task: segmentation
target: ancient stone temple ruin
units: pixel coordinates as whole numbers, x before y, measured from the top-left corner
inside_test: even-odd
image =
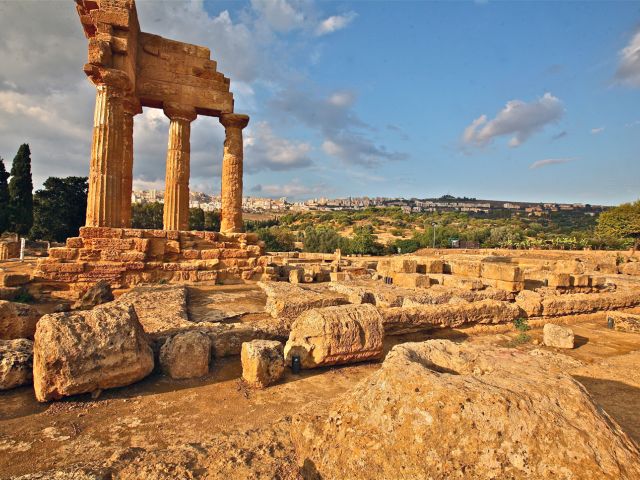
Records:
[[[255,236],[242,234],[243,129],[249,122],[249,116],[234,112],[234,101],[229,79],[219,72],[208,48],[167,39],[141,31],[134,0],[76,0],[79,17],[88,41],[88,60],[83,70],[96,88],[96,96],[89,176],[89,186],[86,225],[78,238],[69,239],[66,248],[51,249],[50,258],[41,263],[40,272],[46,279],[79,282],[103,279],[125,284],[155,278],[187,280],[214,279],[220,270],[246,278],[254,274],[255,262],[263,251]],[[166,177],[163,222],[163,230],[143,231],[131,229],[131,208],[134,116],[142,112],[142,107],[161,108],[170,120],[166,161]],[[198,115],[217,116],[225,129],[226,136],[222,161],[221,210],[221,233],[189,232],[190,126]],[[169,276],[148,274],[150,270],[172,272]]]

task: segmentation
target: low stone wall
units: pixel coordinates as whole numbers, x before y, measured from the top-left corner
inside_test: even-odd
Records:
[[[0,260],[6,260],[14,258],[18,258],[20,255],[20,243],[16,241],[0,241]]]
[[[35,273],[39,280],[77,284],[87,284],[105,280],[118,289],[146,282],[184,282],[215,281],[220,283],[259,279],[265,271],[264,245],[254,233],[223,234],[215,232],[193,231],[173,231],[93,227],[81,227],[80,236],[67,239],[66,247],[50,248],[48,258],[39,260]]]

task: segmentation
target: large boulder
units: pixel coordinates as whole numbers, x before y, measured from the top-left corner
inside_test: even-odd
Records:
[[[116,302],[133,305],[139,320],[147,334],[156,335],[171,335],[193,326],[189,319],[187,306],[188,298],[188,292],[186,286],[176,285],[159,285],[137,287],[120,296]]]
[[[73,306],[73,309],[84,310],[90,309],[98,305],[110,302],[114,300],[114,298],[110,284],[104,280],[100,280],[86,290]]]
[[[26,304],[0,300],[0,339],[11,340],[11,339],[26,338],[33,339],[37,323],[41,315],[36,309]]]
[[[511,349],[486,349],[486,345],[458,345],[442,339],[418,343],[407,343],[396,346],[387,356],[381,368],[333,403],[327,413],[309,406],[306,411],[294,417],[291,434],[305,477],[364,479],[376,478],[539,479],[640,479],[640,452],[635,444],[607,414],[595,404],[581,385],[542,357]]]
[[[39,320],[35,336],[33,373],[36,398],[40,401],[49,401],[72,395],[128,385],[142,379],[152,371],[154,366],[153,353],[142,327],[132,306],[113,302],[99,306],[91,310],[45,315]]]
[[[174,379],[184,379],[201,377],[208,374],[211,355],[211,340],[207,334],[197,331],[191,331],[177,334],[167,340],[161,348],[159,358],[161,367],[165,373]]]
[[[252,386],[259,388],[263,388],[280,380],[284,374],[284,360],[283,347],[282,343],[278,341],[260,340],[242,343],[241,358],[243,379]]]
[[[17,339],[15,340],[0,340],[0,390],[5,390],[17,387],[31,382],[32,376],[33,341],[25,339]]]
[[[303,368],[311,368],[322,366],[357,362],[367,360],[380,358],[382,354],[384,333],[382,318],[376,307],[369,304],[348,305],[309,310],[298,317],[293,324],[290,335],[284,350],[286,364],[290,364],[293,356],[299,356]]]

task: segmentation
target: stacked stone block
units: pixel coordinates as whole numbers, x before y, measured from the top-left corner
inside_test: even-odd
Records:
[[[264,246],[253,233],[235,233],[223,234],[215,232],[193,231],[188,232],[140,229],[97,227],[83,227],[80,231],[80,236],[69,238],[65,247],[50,248],[48,258],[39,260],[35,275],[45,280],[79,284],[95,283],[100,280],[106,280],[114,287],[125,287],[148,282],[183,282],[216,281],[220,283],[261,278],[265,265]]]

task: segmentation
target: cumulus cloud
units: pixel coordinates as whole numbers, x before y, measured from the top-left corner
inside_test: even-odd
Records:
[[[309,91],[294,87],[290,87],[280,91],[271,102],[273,109],[283,115],[285,119],[294,119],[311,128],[319,131],[323,138],[322,149],[326,154],[339,159],[346,164],[374,167],[384,161],[404,160],[408,157],[405,153],[389,150],[383,145],[378,144],[370,138],[370,133],[375,130],[372,126],[362,120],[353,110],[354,94],[344,91],[334,92],[325,97]]]
[[[536,169],[548,166],[562,164],[571,162],[577,159],[574,158],[550,158],[536,161],[532,163],[529,167],[531,169]]]
[[[628,45],[623,48],[619,53],[619,62],[615,77],[618,82],[633,87],[640,87],[640,30],[638,30],[631,39]]]
[[[341,15],[334,15],[329,17],[324,20],[317,26],[316,31],[316,35],[320,36],[332,33],[339,30],[343,29],[349,25],[357,16],[356,12],[351,11]]]
[[[294,179],[289,182],[282,184],[265,184],[267,185],[258,184],[250,190],[254,193],[274,198],[279,197],[287,197],[302,198],[320,194],[325,195],[330,191],[330,187],[325,184],[305,185],[298,179]]]
[[[301,28],[305,22],[305,13],[300,9],[308,6],[308,2],[294,2],[286,0],[251,0],[251,5],[264,19],[271,28],[279,32],[287,32],[297,28]]]
[[[495,138],[503,136],[511,136],[509,146],[518,147],[535,133],[543,129],[547,125],[557,121],[564,115],[564,108],[561,101],[550,93],[545,93],[541,98],[528,103],[521,100],[510,100],[494,119],[489,120],[487,116],[483,115],[473,121],[463,132],[463,141],[468,145],[483,146],[489,143]]]
[[[595,128],[592,128],[590,132],[594,135],[597,135],[601,133],[605,130],[605,127],[599,127]]]
[[[292,141],[275,135],[268,122],[260,122],[248,132],[245,141],[246,152],[245,157],[245,163],[247,167],[247,171],[252,173],[265,169],[279,171],[305,167],[312,165],[309,154],[312,149],[310,143]]]

